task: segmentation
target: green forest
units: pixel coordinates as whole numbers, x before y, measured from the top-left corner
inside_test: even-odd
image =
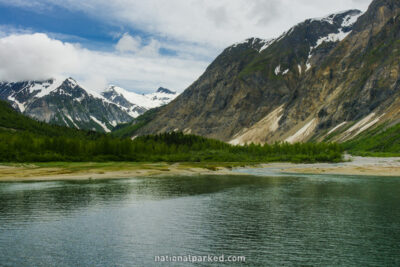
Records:
[[[278,143],[271,145],[260,145],[234,146],[223,142],[194,135],[188,135],[178,132],[155,135],[142,136],[132,140],[128,138],[121,137],[89,131],[84,131],[42,123],[24,116],[15,111],[6,102],[0,102],[0,162],[39,162],[62,161],[109,161],[164,162],[267,162],[278,161],[301,162],[337,162],[342,160],[343,150],[340,145],[332,143],[308,143],[291,145],[286,143]]]
[[[181,133],[170,133],[139,137],[134,140],[117,138],[105,135],[94,138],[89,135],[84,138],[80,137],[71,137],[61,136],[53,137],[36,135],[28,132],[7,132],[3,130],[0,134],[0,162],[38,162],[61,161],[109,161],[164,162],[264,162],[279,161],[302,162],[336,162],[342,160],[342,147],[336,144],[308,143],[290,145],[286,143],[277,143],[273,145],[263,145],[233,146],[222,142],[193,135],[185,135]]]

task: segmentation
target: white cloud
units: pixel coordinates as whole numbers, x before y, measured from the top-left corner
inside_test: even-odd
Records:
[[[129,26],[160,37],[167,38],[182,42],[197,43],[220,49],[230,44],[253,36],[269,38],[277,36],[295,24],[311,17],[319,17],[334,12],[353,8],[366,9],[371,0],[340,0],[332,1],[310,0],[216,0],[148,0],[144,1],[138,0],[87,0],[83,1],[79,0],[18,0],[15,4],[20,6],[25,3],[29,6],[42,4],[42,8],[50,4],[61,6],[74,11],[79,10],[91,16],[118,25]]]
[[[62,0],[0,0],[3,4],[25,7],[38,12],[51,12],[52,6],[60,6],[69,10],[81,12],[104,23],[112,24],[121,29],[122,33],[114,33],[119,39],[115,46],[115,51],[109,52],[90,51],[73,44],[56,41],[57,35],[29,34],[11,35],[0,31],[0,79],[17,79],[46,78],[50,75],[66,74],[85,81],[95,88],[109,81],[131,89],[142,90],[154,90],[159,84],[175,90],[182,90],[197,78],[214,57],[228,45],[253,36],[265,38],[276,37],[297,23],[312,17],[318,17],[341,10],[356,8],[364,10],[372,0],[339,0],[331,1],[309,0],[175,0],[112,0]],[[128,29],[138,29],[146,35],[145,40],[137,36],[122,34]],[[160,48],[172,49],[176,54],[172,56],[159,55]]]
[[[51,39],[45,34],[36,33],[36,34],[11,35],[0,39],[0,79],[16,80],[29,79],[44,79],[49,78],[49,75],[59,75],[73,70],[79,63],[79,46]]]
[[[159,45],[155,40],[146,45],[138,47],[135,54],[127,54],[120,51],[110,52],[102,52],[85,49],[77,45],[63,42],[50,38],[46,34],[36,33],[32,34],[11,35],[0,39],[0,80],[6,80],[11,81],[33,79],[44,79],[57,76],[72,76],[94,90],[102,90],[107,83],[115,83],[126,88],[144,92],[153,91],[160,85],[176,90],[183,90],[203,72],[208,63],[203,61],[174,57],[163,56],[157,53]]]
[[[139,51],[140,50],[142,41],[140,37],[133,37],[126,33],[120,39],[116,45],[117,52],[118,51],[123,53],[126,52],[133,52],[135,53]]]

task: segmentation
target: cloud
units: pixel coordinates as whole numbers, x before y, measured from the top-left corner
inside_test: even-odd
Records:
[[[0,38],[0,80],[14,81],[31,79],[35,80],[61,76],[72,76],[90,88],[98,91],[102,90],[107,83],[114,83],[129,89],[144,92],[154,91],[160,85],[181,91],[193,82],[204,70],[208,62],[178,57],[163,56],[157,53],[159,45],[155,40],[146,45],[129,46],[135,38],[127,35],[122,36],[120,44],[114,52],[102,52],[85,49],[78,45],[59,41],[41,33],[12,35]]]
[[[0,39],[0,79],[14,80],[33,79],[46,79],[51,75],[62,74],[66,72],[72,71],[74,67],[78,65],[79,61],[79,46],[51,39],[45,34],[37,33],[33,34],[11,35]]]
[[[120,39],[116,45],[117,52],[118,51],[123,53],[128,52],[133,52],[135,53],[139,51],[140,50],[142,41],[140,37],[133,37],[126,33]]]
[[[17,34],[12,34],[13,30],[8,30],[0,27],[0,79],[16,80],[21,79],[43,79],[49,76],[64,75],[72,76],[97,89],[107,83],[111,82],[127,88],[142,91],[150,91],[161,85],[180,91],[184,89],[197,78],[211,61],[227,46],[252,36],[264,38],[276,37],[297,23],[309,18],[322,16],[342,10],[354,8],[365,10],[372,0],[339,0],[331,1],[309,0],[183,0],[148,0],[144,1],[132,0],[63,0],[0,0],[2,4],[15,6],[48,15],[55,6],[64,8],[72,12],[78,12],[96,20],[101,24],[107,23],[122,31],[109,34],[118,39],[112,47],[113,51],[103,52],[85,49],[76,44],[58,41],[61,37],[56,33],[36,34],[18,28]],[[168,55],[159,52],[166,50],[173,51]],[[137,31],[141,32],[141,36],[131,34]],[[79,38],[74,39],[69,42],[80,42]]]
[[[100,20],[107,21],[112,24],[141,30],[159,38],[167,38],[175,41],[193,43],[199,43],[215,49],[220,49],[228,45],[246,38],[255,36],[268,38],[279,36],[283,31],[288,30],[291,26],[308,18],[317,17],[338,11],[356,8],[365,10],[372,0],[341,0],[331,1],[309,0],[221,0],[217,1],[209,0],[148,0],[144,1],[130,0],[87,0],[83,2],[79,0],[66,0],[62,1],[50,0],[18,0],[17,3],[20,7],[24,2],[28,6],[41,4],[45,6],[57,5],[73,11],[80,11]]]
[[[160,42],[154,39],[151,39],[148,44],[144,44],[141,37],[137,36],[133,37],[127,33],[125,33],[119,40],[116,45],[115,47],[118,52],[123,53],[130,53],[139,54],[143,56],[161,56],[159,53],[161,46]]]

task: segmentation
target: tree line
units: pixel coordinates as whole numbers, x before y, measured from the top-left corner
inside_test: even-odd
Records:
[[[99,133],[92,131],[85,131],[53,125],[31,119],[17,112],[6,102],[0,100],[0,162],[39,162],[62,161],[123,161],[156,162],[162,161],[169,162],[264,162],[279,161],[302,162],[334,162],[342,160],[343,150],[340,145],[333,143],[302,143],[296,144],[280,143],[260,145],[253,144],[242,146],[235,146],[216,140],[193,135],[186,135],[180,132],[167,133],[155,135],[141,136],[133,140],[127,137],[127,133],[121,131],[120,135]],[[149,119],[143,115],[142,123]],[[149,113],[150,118],[154,113]]]
[[[280,161],[301,162],[336,162],[342,159],[343,149],[336,143],[300,143],[296,144],[280,143],[260,145],[253,144],[242,146],[234,146],[223,142],[194,135],[186,135],[180,132],[167,133],[155,135],[142,136],[132,140],[128,138],[117,138],[109,135],[89,136],[42,136],[27,132],[14,132],[0,131],[0,162],[36,162],[59,161],[126,161],[157,162],[161,161],[172,162],[262,162]]]

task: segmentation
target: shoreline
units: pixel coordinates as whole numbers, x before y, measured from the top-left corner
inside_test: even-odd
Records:
[[[346,155],[346,162],[334,164],[325,164],[321,163],[313,164],[304,164],[301,166],[290,166],[286,168],[282,168],[282,172],[290,173],[313,174],[321,174],[344,175],[357,175],[370,176],[393,177],[400,177],[400,157],[383,158],[371,157],[366,157],[352,156]]]
[[[283,163],[272,163],[253,165],[249,166],[244,163],[176,163],[172,164],[164,163],[131,163],[127,162],[123,163],[118,162],[96,163],[91,162],[71,163],[44,163],[22,164],[6,164],[0,165],[0,182],[48,181],[65,180],[110,179],[171,176],[177,175],[181,176],[204,175],[252,175],[251,173],[239,172],[240,168],[247,168],[265,170],[265,176],[288,173],[293,174],[320,174],[343,175],[355,175],[389,177],[400,177],[400,158],[389,158],[355,157],[347,156],[347,162],[339,163],[323,163],[305,164]]]
[[[37,181],[77,180],[116,179],[146,177],[154,177],[180,175],[182,176],[201,175],[243,175],[239,173],[233,173],[230,168],[222,166],[215,166],[207,167],[207,165],[196,166],[196,164],[180,163],[169,164],[165,163],[115,163],[116,168],[108,168],[114,163],[107,163],[107,167],[103,167],[101,163],[93,163],[83,162],[83,168],[79,168],[80,163],[72,163],[73,169],[67,162],[66,167],[48,167],[44,164],[37,165],[35,164],[22,164],[0,165],[0,182],[14,182]],[[118,168],[121,164],[122,167]]]

